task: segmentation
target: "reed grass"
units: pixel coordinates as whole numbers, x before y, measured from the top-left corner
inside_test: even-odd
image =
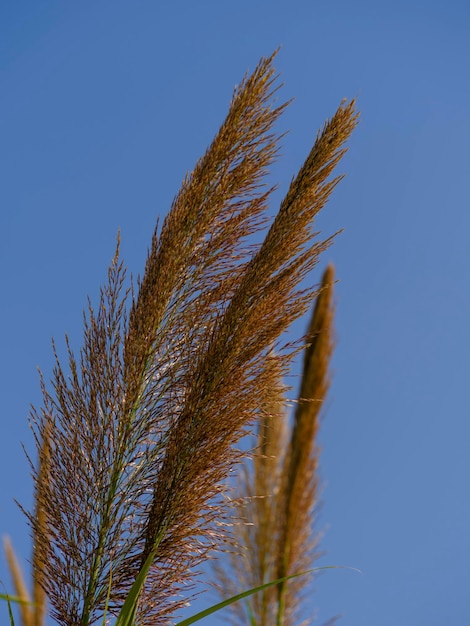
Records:
[[[27,514],[33,537],[33,604],[21,613],[22,626],[44,626],[46,601],[51,618],[63,626],[85,626],[118,616],[127,598],[136,596],[129,623],[148,626],[172,623],[173,615],[187,603],[198,567],[228,536],[222,521],[229,517],[226,478],[242,457],[236,443],[259,421],[265,461],[258,473],[256,491],[270,489],[268,471],[270,462],[288,486],[282,488],[283,550],[276,560],[275,578],[282,578],[304,563],[293,540],[296,506],[308,508],[307,499],[315,493],[311,482],[304,500],[300,489],[315,469],[309,452],[300,441],[306,437],[313,441],[316,418],[296,416],[296,429],[282,464],[277,459],[280,443],[267,437],[269,428],[278,433],[283,419],[282,384],[274,382],[279,373],[287,372],[298,347],[283,340],[292,322],[305,314],[321,290],[303,284],[332,240],[315,234],[315,218],[342,176],[330,177],[346,149],[345,144],[358,121],[354,101],[342,104],[318,134],[307,159],[294,178],[269,229],[266,214],[272,190],[266,183],[269,168],[278,155],[279,137],[272,128],[287,105],[274,102],[278,87],[273,56],[263,59],[235,90],[227,117],[203,157],[186,177],[161,227],[156,226],[142,279],[135,285],[130,284],[117,247],[96,307],[87,305],[82,347],[76,355],[68,342],[65,363],[54,347],[55,365],[50,385],[41,378],[43,405],[30,413],[38,461],[32,464],[35,505]],[[292,582],[275,590],[287,617],[292,610],[287,591],[295,586]],[[272,404],[279,408],[279,426],[267,425],[265,406]],[[19,597],[28,597],[19,580],[15,584]],[[252,240],[264,232],[264,239],[256,245]]]
[[[307,330],[302,377],[292,423],[288,423],[287,402],[281,372],[275,357],[268,360],[272,375],[272,382],[258,420],[254,454],[244,465],[237,478],[235,501],[240,521],[233,530],[238,550],[231,551],[226,567],[215,566],[215,572],[219,582],[219,591],[224,597],[245,588],[257,586],[272,580],[283,579],[297,572],[311,570],[317,557],[318,536],[314,531],[315,515],[319,500],[319,489],[317,471],[320,452],[316,443],[320,413],[329,385],[329,363],[333,348],[333,293],[334,269],[330,264],[322,277],[320,289]],[[247,601],[231,606],[233,623],[242,624],[251,621],[258,626],[293,626],[299,623],[302,606],[302,592],[311,581],[311,575],[282,581],[275,589],[271,587]]]

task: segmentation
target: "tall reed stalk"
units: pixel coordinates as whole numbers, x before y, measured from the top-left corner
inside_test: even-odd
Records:
[[[292,322],[307,312],[319,289],[302,285],[333,238],[319,239],[314,230],[315,218],[341,177],[330,177],[345,151],[345,143],[358,121],[353,102],[343,103],[319,133],[306,160],[295,177],[261,243],[251,243],[267,224],[266,211],[272,190],[264,181],[277,154],[279,138],[272,128],[287,105],[273,103],[277,89],[272,57],[262,59],[252,74],[246,77],[235,91],[227,117],[205,154],[184,180],[161,227],[155,229],[143,276],[136,287],[130,288],[119,252],[119,242],[96,308],[90,305],[84,319],[83,345],[77,355],[67,341],[68,356],[64,364],[54,347],[55,365],[51,385],[42,381],[43,405],[31,413],[39,462],[32,464],[35,493],[35,510],[27,513],[33,536],[33,605],[20,614],[24,626],[44,624],[46,597],[51,617],[63,626],[87,626],[118,614],[146,560],[152,560],[134,615],[135,624],[150,626],[170,623],[172,614],[185,605],[197,568],[226,535],[220,521],[227,513],[225,478],[241,457],[235,445],[257,420],[273,386],[273,370],[286,372],[297,347],[281,341]],[[285,513],[286,552],[277,565],[279,573],[290,572],[300,561],[291,540],[291,516]],[[292,494],[297,494],[295,469],[284,469]],[[294,468],[299,451],[293,442],[288,468]],[[285,512],[297,505],[286,501]]]

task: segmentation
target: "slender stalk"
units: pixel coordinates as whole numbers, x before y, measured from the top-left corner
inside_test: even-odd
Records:
[[[21,602],[19,604],[19,610],[23,626],[33,626],[33,613],[30,606],[28,605],[31,601],[23,575],[22,571],[17,559],[10,540],[7,536],[4,539],[4,546],[8,564],[16,595]]]

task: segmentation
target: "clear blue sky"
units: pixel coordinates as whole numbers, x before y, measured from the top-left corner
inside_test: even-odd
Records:
[[[26,0],[0,3],[0,156],[1,162],[0,211],[2,304],[0,310],[0,369],[1,409],[0,468],[2,483],[0,534],[10,534],[23,559],[29,556],[28,529],[12,498],[29,505],[32,485],[20,441],[33,450],[27,420],[29,402],[40,403],[36,365],[48,375],[53,365],[49,339],[68,333],[78,349],[86,295],[96,296],[114,249],[116,230],[121,227],[123,256],[134,275],[141,271],[156,218],[165,214],[184,174],[204,151],[226,113],[234,84],[265,55],[282,45],[276,64],[285,83],[281,96],[295,99],[279,127],[290,131],[283,143],[283,156],[272,172],[283,191],[306,155],[318,129],[344,97],[357,97],[363,118],[340,169],[348,174],[318,223],[325,235],[346,228],[324,257],[337,267],[337,347],[334,362],[334,380],[321,433],[323,502],[319,527],[324,529],[322,563],[353,565],[363,573],[331,569],[316,582],[310,602],[322,621],[340,612],[343,626],[458,625],[470,624],[470,545],[469,290],[470,5],[466,0],[389,2],[337,0],[143,1],[101,0],[76,2]],[[0,559],[0,579],[10,585],[2,555]],[[0,623],[7,623],[6,609],[0,606]],[[201,623],[224,624],[224,616]]]

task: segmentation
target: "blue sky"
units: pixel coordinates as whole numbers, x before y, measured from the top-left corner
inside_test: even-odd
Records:
[[[470,84],[468,80],[470,5],[465,1],[305,1],[114,1],[76,2],[26,0],[0,3],[0,151],[1,167],[0,208],[2,304],[0,311],[1,474],[0,534],[9,534],[23,559],[29,556],[28,529],[12,498],[31,503],[31,479],[20,441],[33,450],[27,422],[29,403],[40,404],[37,365],[49,376],[52,367],[51,336],[61,342],[65,331],[78,349],[86,294],[95,298],[114,250],[116,231],[121,228],[123,258],[136,276],[142,269],[156,218],[166,213],[184,175],[203,152],[226,114],[234,84],[265,55],[282,45],[276,64],[284,83],[282,98],[295,98],[278,128],[287,131],[280,160],[273,168],[273,179],[281,186],[277,201],[307,154],[317,130],[345,97],[357,97],[362,117],[340,169],[348,174],[318,221],[324,235],[345,228],[323,260],[335,262],[337,273],[337,347],[333,365],[334,379],[321,432],[323,501],[319,525],[324,531],[322,564],[348,564],[363,571],[330,570],[317,580],[309,603],[321,621],[340,613],[343,626],[470,624],[470,496],[470,423],[468,409],[469,336],[469,212]],[[0,580],[10,585],[3,555],[0,559]],[[201,623],[224,624],[224,615]]]

